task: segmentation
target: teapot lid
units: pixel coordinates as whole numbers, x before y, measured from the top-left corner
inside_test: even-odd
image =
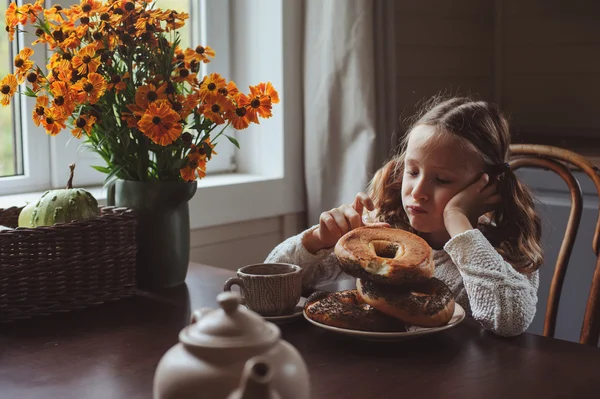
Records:
[[[244,348],[258,346],[265,346],[273,344],[280,338],[280,329],[272,323],[266,321],[256,313],[248,309],[244,306],[240,306],[241,300],[239,293],[231,291],[219,293],[217,298],[220,308],[202,311],[197,320],[182,330],[179,337],[184,344],[195,346],[215,348]]]

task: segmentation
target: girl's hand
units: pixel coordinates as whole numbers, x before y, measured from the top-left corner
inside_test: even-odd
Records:
[[[484,173],[479,179],[458,193],[446,204],[443,215],[446,228],[450,235],[454,237],[453,231],[457,230],[455,225],[457,220],[464,220],[470,222],[470,228],[474,228],[477,224],[477,220],[484,214],[494,210],[497,204],[501,203],[502,199],[497,190],[497,181],[495,180],[489,184],[489,176]]]
[[[307,234],[304,238],[303,244],[308,251],[314,254],[322,249],[333,247],[342,236],[348,232],[356,228],[364,225],[362,218],[363,210],[374,211],[374,205],[372,199],[366,194],[361,192],[356,195],[354,202],[350,205],[342,205],[329,211],[323,212],[320,216],[319,227],[310,234]],[[372,223],[371,225],[390,227],[388,223]]]

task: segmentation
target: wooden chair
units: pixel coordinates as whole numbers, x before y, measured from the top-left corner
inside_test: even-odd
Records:
[[[578,230],[582,213],[582,192],[579,183],[572,173],[572,168],[586,173],[594,183],[600,197],[600,169],[583,157],[571,151],[556,147],[530,144],[511,144],[512,157],[510,164],[513,170],[523,167],[535,167],[553,171],[561,177],[567,184],[570,191],[572,205],[563,240],[560,248],[550,289],[545,318],[543,336],[554,337],[559,303],[565,275]],[[586,308],[580,339],[580,343],[594,346],[598,344],[600,333],[600,260],[599,254],[600,244],[600,208],[599,216],[596,226],[592,246],[597,260]]]

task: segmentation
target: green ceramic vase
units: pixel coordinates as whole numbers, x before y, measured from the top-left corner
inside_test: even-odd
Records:
[[[135,210],[137,221],[137,242],[138,246],[136,276],[138,289],[147,290],[158,290],[177,286],[184,283],[188,268],[190,249],[190,240],[189,201],[195,193],[197,188],[197,182],[148,182],[117,180],[108,188],[108,205],[131,208]]]

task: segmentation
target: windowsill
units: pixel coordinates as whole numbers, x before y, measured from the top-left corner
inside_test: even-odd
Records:
[[[240,174],[233,173],[209,176],[198,181],[198,190],[190,202],[190,224],[192,229],[240,222],[255,219],[270,217],[302,211],[303,205],[301,199],[285,200],[287,188],[283,177],[272,177],[255,174]],[[40,198],[44,191],[0,196],[0,208],[7,208],[13,206],[23,206]],[[98,201],[100,205],[106,205],[106,189],[100,186],[85,187]]]

